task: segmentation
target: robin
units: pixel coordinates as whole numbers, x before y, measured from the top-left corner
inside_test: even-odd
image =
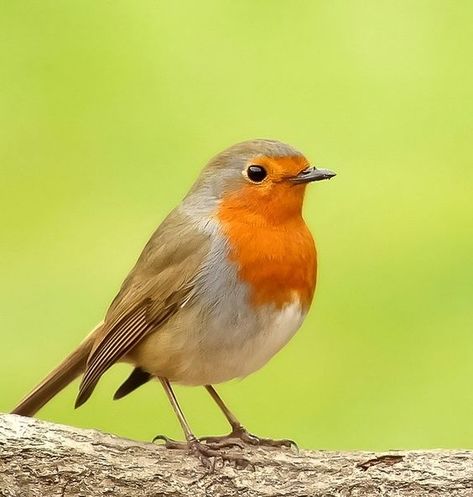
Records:
[[[289,445],[290,441],[262,439],[250,434],[226,406],[212,385],[248,375],[259,369],[289,341],[301,325],[310,307],[315,288],[317,264],[315,243],[301,215],[306,184],[335,177],[332,171],[312,167],[302,154],[287,144],[271,140],[253,140],[234,145],[211,159],[183,201],[167,217],[154,233],[109,308],[104,319],[71,354],[19,403],[12,413],[31,416],[83,372],[75,407],[79,407],[89,398],[102,375],[116,362],[127,362],[135,367],[115,394],[114,399],[120,399],[153,378],[159,379],[182,427],[187,442],[179,442],[160,436],[169,448],[186,447],[204,461],[214,457],[231,458],[221,447],[243,444],[281,446]],[[195,438],[173,392],[172,383],[205,387],[231,425],[231,433],[223,437]]]

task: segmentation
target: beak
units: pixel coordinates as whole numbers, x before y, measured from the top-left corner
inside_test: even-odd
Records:
[[[290,181],[296,184],[303,184],[315,181],[319,181],[332,178],[337,174],[327,169],[317,169],[314,167],[308,167],[295,176],[290,178]]]

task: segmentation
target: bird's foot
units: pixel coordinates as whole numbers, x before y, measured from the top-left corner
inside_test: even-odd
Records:
[[[209,471],[213,472],[218,462],[219,462],[223,465],[227,462],[234,463],[236,468],[254,468],[253,464],[246,458],[220,450],[223,447],[235,447],[235,441],[220,441],[213,443],[203,443],[199,440],[195,439],[188,442],[188,452],[195,455]]]
[[[236,439],[226,439],[211,441],[204,443],[200,440],[195,438],[188,441],[176,441],[164,435],[157,435],[153,440],[153,442],[160,440],[164,442],[164,447],[173,450],[185,450],[198,457],[202,464],[211,471],[215,470],[216,465],[219,461],[223,464],[226,462],[232,462],[239,468],[252,467],[251,462],[242,457],[227,453],[220,449],[237,447],[241,449],[245,447],[242,442]]]
[[[202,437],[201,440],[207,444],[210,444],[240,441],[248,445],[254,446],[273,447],[284,447],[291,448],[298,450],[297,444],[293,441],[288,439],[276,440],[258,437],[250,433],[243,427],[239,426],[234,428],[230,434],[224,436]]]
[[[224,448],[236,448],[244,449],[244,443],[238,439],[234,438],[222,437],[215,437],[215,440],[209,441],[206,440],[205,445],[209,448],[214,450],[218,450]],[[178,441],[170,438],[164,435],[156,435],[152,441],[153,443],[160,440],[164,442],[163,446],[168,449],[186,450],[189,446],[189,443],[185,441]],[[195,439],[199,442],[202,440]]]

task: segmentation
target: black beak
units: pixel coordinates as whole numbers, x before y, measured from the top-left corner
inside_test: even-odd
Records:
[[[332,178],[332,177],[336,176],[336,173],[326,169],[317,169],[314,167],[308,167],[302,171],[296,176],[290,178],[290,182],[291,181],[296,184],[302,184],[311,182],[315,181],[319,181]]]

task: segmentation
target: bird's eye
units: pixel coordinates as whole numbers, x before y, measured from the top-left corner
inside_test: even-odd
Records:
[[[267,175],[267,171],[261,166],[256,165],[252,165],[248,167],[247,171],[247,175],[249,179],[253,182],[257,183],[261,182],[265,179]]]

